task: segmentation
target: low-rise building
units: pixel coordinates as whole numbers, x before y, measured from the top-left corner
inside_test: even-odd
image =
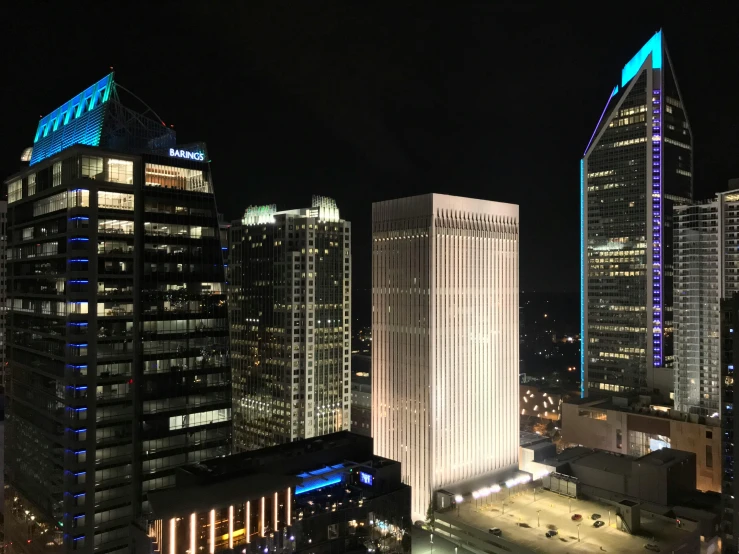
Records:
[[[372,439],[348,432],[341,432],[254,451],[245,452],[184,467],[177,472],[175,488],[151,494],[150,499],[155,520],[148,528],[149,547],[139,546],[137,550],[173,554],[185,552],[229,552],[256,553],[280,551],[323,553],[373,549],[397,553],[410,547],[410,487],[401,483],[400,463],[372,455]]]
[[[676,412],[665,406],[642,404],[630,404],[624,399],[616,397],[607,399],[591,398],[572,400],[562,404],[561,434],[564,442],[636,457],[640,457],[665,447],[694,453],[696,458],[696,486],[698,490],[720,492],[722,480],[721,459],[721,435],[718,420],[687,415]]]

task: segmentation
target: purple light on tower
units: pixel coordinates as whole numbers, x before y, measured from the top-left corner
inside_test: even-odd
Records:
[[[652,141],[652,221],[653,225],[652,266],[652,314],[653,336],[653,367],[659,367],[663,366],[663,300],[661,294],[663,285],[662,228],[663,217],[662,204],[662,184],[661,180],[662,168],[661,148],[662,140],[660,123],[662,103],[660,90],[654,89],[653,94]]]

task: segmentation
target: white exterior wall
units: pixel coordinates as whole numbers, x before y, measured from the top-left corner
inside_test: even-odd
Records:
[[[373,396],[372,425],[376,454],[402,462],[404,481],[412,487],[412,519],[424,519],[432,491],[518,467],[519,411],[518,379],[519,343],[518,206],[443,195],[425,195],[373,204],[373,339],[372,362]]]

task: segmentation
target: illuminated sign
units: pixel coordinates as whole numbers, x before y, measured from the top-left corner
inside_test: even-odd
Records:
[[[362,484],[366,484],[367,485],[372,486],[373,482],[373,477],[372,475],[365,472],[360,471],[359,473],[360,481]]]
[[[204,154],[201,152],[192,152],[180,149],[169,148],[169,156],[184,159],[188,159],[198,161],[204,161]]]

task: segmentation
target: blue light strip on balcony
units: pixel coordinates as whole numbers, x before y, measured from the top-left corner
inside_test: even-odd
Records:
[[[580,328],[580,342],[581,382],[580,392],[581,398],[585,398],[585,359],[586,353],[585,330],[586,318],[585,320],[586,306],[585,283],[586,274],[587,246],[585,242],[585,210],[586,194],[584,178],[584,157],[580,162],[580,249],[581,253],[580,262],[580,315],[581,319]]]
[[[661,31],[658,31],[637,53],[624,67],[622,71],[621,85],[623,89],[631,79],[637,74],[650,54],[652,55],[652,69],[661,69],[662,65],[662,38]]]
[[[69,259],[70,263],[85,263],[89,261],[87,258],[80,258],[76,259]]]
[[[79,220],[89,220],[89,217],[81,216],[77,216],[69,218],[70,221]]]
[[[338,484],[342,482],[342,476],[340,475],[336,477],[330,478],[325,480],[323,479],[303,485],[299,485],[297,486],[294,494],[295,496],[332,485]]]
[[[89,241],[89,238],[83,237],[74,237],[69,239],[71,243],[71,241]]]

